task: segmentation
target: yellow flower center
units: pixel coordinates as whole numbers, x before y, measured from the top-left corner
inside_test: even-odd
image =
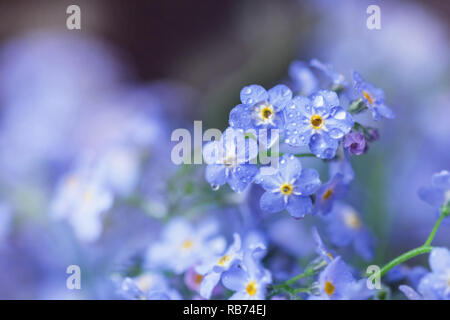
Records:
[[[347,212],[346,211],[344,218],[345,224],[349,227],[353,229],[357,229],[361,228],[362,224],[362,223],[358,216],[355,212],[351,211]]]
[[[226,262],[227,263],[230,259],[230,256],[228,255],[223,256],[222,258],[220,258],[218,263],[220,266],[224,266]]]
[[[335,259],[334,258],[331,253],[327,253],[328,258],[331,260]]]
[[[366,100],[371,104],[375,103],[374,102],[374,98],[373,95],[366,91],[363,91],[363,95]]]
[[[269,120],[273,117],[274,113],[272,106],[268,105],[261,109],[261,116],[263,120]]]
[[[66,186],[69,188],[73,188],[78,185],[79,181],[77,177],[75,176],[70,176],[66,181]]]
[[[92,191],[88,190],[84,192],[83,197],[83,198],[85,202],[89,202],[93,200],[94,196]]]
[[[293,191],[293,186],[290,184],[285,183],[285,184],[282,185],[280,189],[283,194],[286,195],[291,195]]]
[[[326,281],[325,283],[324,290],[328,296],[332,296],[333,295],[335,291],[335,287],[330,281]]]
[[[136,279],[136,284],[139,289],[144,293],[150,289],[154,282],[154,279],[151,275],[147,274],[143,274]]]
[[[329,189],[325,192],[323,196],[323,200],[327,200],[333,193],[333,191],[331,188]]]
[[[235,166],[237,163],[237,161],[236,156],[232,155],[233,156],[227,156],[223,161],[223,165],[228,168]]]
[[[246,289],[247,293],[251,296],[255,295],[257,291],[256,282],[254,281],[252,281],[247,284]]]
[[[312,124],[313,129],[317,130],[322,128],[324,123],[323,120],[323,119],[320,115],[316,114],[315,114],[311,116],[310,120],[311,126]]]
[[[200,284],[202,282],[203,276],[199,274],[196,274],[194,278],[194,282],[197,284]]]
[[[187,250],[191,249],[192,248],[194,243],[193,242],[192,240],[185,240],[187,241],[183,242],[182,247],[182,249]]]

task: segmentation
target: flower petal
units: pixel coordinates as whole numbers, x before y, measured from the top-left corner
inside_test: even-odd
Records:
[[[329,137],[329,135],[325,133],[320,134],[316,133],[316,134],[312,135],[309,143],[309,147],[311,151],[318,157],[322,159],[331,159],[335,156],[338,145],[338,141]]]
[[[221,165],[213,164],[211,164],[206,167],[206,179],[211,185],[215,185],[220,186],[226,183],[227,178],[226,177],[226,170],[225,166]]]
[[[221,273],[211,272],[209,273],[203,277],[202,282],[200,288],[200,294],[203,298],[210,299],[212,292],[219,282],[221,277]]]
[[[274,213],[282,211],[285,207],[286,206],[283,195],[280,193],[274,193],[267,191],[262,196],[260,200],[260,206],[262,210],[272,213]]]
[[[292,217],[297,218],[297,219],[302,218],[307,214],[312,212],[312,201],[310,197],[296,196],[291,196],[288,201],[288,203],[286,208]]]
[[[277,112],[284,109],[286,105],[292,98],[292,92],[286,85],[282,85],[280,84],[268,90],[269,100],[270,104],[272,104]]]
[[[449,270],[450,266],[450,252],[448,249],[444,248],[434,248],[430,254],[429,260],[430,266],[433,272],[446,272],[446,270]]]
[[[432,186],[433,186],[440,189],[446,190],[450,190],[450,172],[446,170],[442,170],[442,171],[433,175],[432,180]]]
[[[294,191],[296,191],[300,192],[303,196],[307,195],[311,195],[317,191],[321,184],[319,174],[316,170],[311,168],[307,168],[307,169],[302,170],[301,174],[297,181],[296,182],[294,187]]]
[[[240,98],[242,103],[245,104],[249,104],[251,105],[256,103],[259,102],[268,100],[269,96],[267,92],[262,86],[258,85],[250,85],[243,88],[240,93]]]
[[[229,125],[234,128],[240,128],[244,130],[247,130],[253,128],[252,115],[252,107],[246,104],[239,104],[232,109],[229,116]]]
[[[222,284],[227,288],[234,291],[239,291],[245,287],[247,280],[247,275],[244,270],[240,269],[242,268],[235,267],[226,272],[222,275]]]

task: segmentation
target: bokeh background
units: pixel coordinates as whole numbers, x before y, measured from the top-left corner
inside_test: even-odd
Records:
[[[174,128],[191,128],[194,120],[203,120],[203,128],[226,128],[230,109],[239,103],[239,91],[245,85],[255,83],[268,87],[286,81],[288,66],[294,59],[308,61],[313,58],[333,64],[336,70],[348,77],[354,69],[385,90],[388,104],[397,112],[397,119],[379,124],[381,139],[372,146],[369,153],[353,160],[356,176],[348,200],[361,211],[378,240],[376,263],[381,264],[394,256],[423,242],[436,220],[436,212],[417,197],[417,188],[430,184],[432,173],[450,168],[450,19],[450,3],[443,1],[268,1],[76,1],[21,1],[3,0],[0,7],[0,299],[114,298],[114,285],[108,280],[111,274],[127,272],[136,265],[135,256],[157,237],[160,227],[159,217],[176,212],[173,197],[184,198],[183,215],[199,202],[186,196],[192,186],[204,183],[201,170],[181,174],[170,161],[170,134]],[[139,185],[146,206],[130,209],[127,203],[117,204],[104,220],[103,234],[93,243],[81,243],[72,229],[49,214],[49,207],[62,177],[90,150],[103,150],[122,135],[129,137],[134,151],[144,152],[151,160],[145,168],[123,170],[125,177],[118,177],[122,184]],[[307,223],[280,219],[269,232],[278,244],[299,253],[311,253],[311,247],[289,244],[290,235],[305,243]],[[235,215],[243,207],[223,191],[219,197],[206,188],[198,191],[221,205],[197,209],[216,215]],[[71,264],[80,265],[87,279],[83,290],[67,290],[65,268]],[[81,30],[66,30],[66,7],[75,3],[81,7]],[[371,3],[381,7],[381,30],[368,30],[366,8]],[[450,242],[449,226],[442,226],[435,243],[449,247]],[[137,203],[126,191],[119,190],[125,200]],[[418,258],[413,263],[425,263],[426,259]]]

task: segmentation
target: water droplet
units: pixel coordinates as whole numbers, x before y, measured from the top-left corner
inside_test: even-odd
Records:
[[[342,109],[338,111],[332,116],[336,119],[340,120],[344,120],[346,117],[347,113],[343,110]]]
[[[246,87],[246,89],[244,91],[245,94],[249,94],[253,91],[252,90],[250,87]]]
[[[215,184],[211,184],[211,187],[213,191],[215,191],[219,190],[220,186]]]
[[[280,162],[280,164],[284,165],[286,161],[284,160],[286,159],[282,159]]]
[[[333,139],[340,139],[344,136],[344,132],[337,128],[335,128],[331,130],[330,131],[329,133],[330,135]]]

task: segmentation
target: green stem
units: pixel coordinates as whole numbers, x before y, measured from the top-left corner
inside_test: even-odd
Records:
[[[435,237],[436,234],[442,222],[445,217],[445,214],[441,213],[441,214],[438,220],[434,226],[432,231],[431,232],[428,238],[423,246],[430,246]]]
[[[429,253],[433,248],[429,246],[422,246],[407,252],[398,257],[394,259],[383,267],[380,272],[380,277],[382,277],[389,271],[393,268],[402,263],[412,258],[422,254]]]
[[[295,154],[292,154],[296,157],[315,157],[315,155],[311,153],[299,153]],[[284,153],[283,152],[273,153],[269,150],[267,156],[275,156],[280,157],[284,155]]]
[[[312,290],[309,288],[297,288],[292,291],[295,293],[308,293]]]
[[[442,222],[444,218],[449,215],[448,205],[444,205],[441,209],[441,214],[438,220],[435,224],[432,230],[425,243],[421,246],[405,253],[394,259],[383,267],[380,272],[380,277],[384,276],[387,272],[396,266],[410,259],[419,255],[431,252],[433,248],[431,245]]]
[[[315,273],[314,269],[309,269],[303,273],[296,276],[279,285],[275,285],[274,287],[277,288],[285,288],[286,286],[288,287],[292,284],[296,282],[301,279],[314,275]]]

